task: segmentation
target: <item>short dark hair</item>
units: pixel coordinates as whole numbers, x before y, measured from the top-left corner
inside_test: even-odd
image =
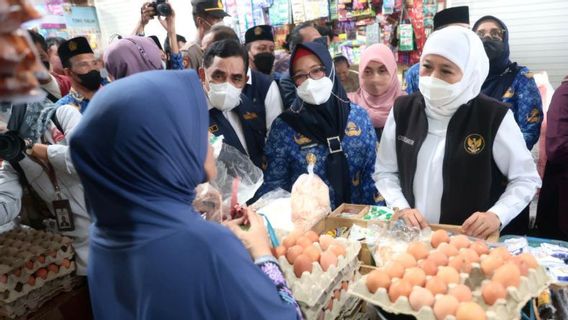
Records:
[[[311,27],[315,28],[315,25],[311,22],[305,22],[295,27],[290,34],[290,36],[288,42],[287,41],[290,51],[293,51],[296,46],[304,42],[304,40],[301,34],[300,33],[301,30],[306,28]]]
[[[28,32],[34,44],[39,44],[46,53],[48,51],[48,47],[47,43],[45,39],[42,35],[37,32],[33,30],[28,30]]]
[[[48,37],[46,40],[48,48],[54,45],[58,47],[64,42],[67,40],[61,37]]]
[[[213,33],[213,37],[211,43],[211,44],[222,40],[233,40],[239,42],[240,42],[240,40],[234,29],[231,28],[222,24],[215,24],[204,34],[208,35],[207,34]]]
[[[315,27],[321,35],[321,36],[325,36],[329,38],[330,40],[330,42],[332,42],[334,37],[334,34],[331,28],[324,26],[319,25]]]
[[[215,42],[205,51],[203,59],[203,64],[204,68],[209,68],[212,64],[215,57],[225,58],[232,57],[242,57],[244,64],[244,72],[247,73],[248,67],[248,56],[247,52],[241,44],[237,41],[229,39],[219,41]]]
[[[341,56],[337,56],[334,58],[333,59],[334,64],[337,65],[341,63],[343,63],[347,64],[348,67],[350,67],[350,64],[348,60],[345,56],[339,55]]]
[[[163,46],[165,52],[170,53],[171,51],[171,47],[169,41],[169,36],[166,36]],[[186,38],[178,34],[176,34],[176,41],[178,42],[182,41],[181,42],[187,43]]]

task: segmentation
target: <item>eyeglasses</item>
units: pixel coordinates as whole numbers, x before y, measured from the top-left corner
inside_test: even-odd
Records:
[[[491,29],[488,33],[483,30],[480,30],[475,33],[482,39],[487,38],[489,38],[493,40],[503,40],[503,37],[506,31],[507,30],[501,29]]]
[[[324,66],[320,66],[313,69],[308,73],[298,73],[294,75],[292,79],[296,85],[299,85],[309,78],[313,79],[314,80],[318,80],[324,77],[326,73],[326,69]]]

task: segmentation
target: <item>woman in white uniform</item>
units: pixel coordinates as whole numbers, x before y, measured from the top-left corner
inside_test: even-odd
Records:
[[[421,58],[419,92],[397,100],[387,120],[379,149],[374,178],[379,191],[385,198],[387,205],[400,209],[394,217],[404,219],[408,225],[424,228],[430,223],[440,223],[461,225],[464,232],[471,236],[485,238],[506,225],[521,212],[532,199],[541,182],[531,155],[527,149],[521,132],[507,106],[480,93],[481,87],[488,74],[489,62],[480,39],[472,31],[461,27],[451,26],[435,32],[428,38]]]

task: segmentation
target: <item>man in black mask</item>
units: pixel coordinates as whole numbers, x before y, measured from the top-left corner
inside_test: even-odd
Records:
[[[103,82],[100,72],[102,67],[99,60],[95,58],[93,51],[85,37],[76,37],[61,44],[58,50],[58,54],[62,62],[65,74],[71,78],[72,86],[69,94],[60,99],[57,103],[59,105],[72,105],[83,113],[86,109],[90,101]]]
[[[265,74],[270,75],[272,72],[275,57],[274,53],[275,47],[273,32],[272,27],[267,25],[262,25],[253,27],[247,30],[245,34],[245,45],[246,45],[249,57],[249,64],[252,70],[256,70]]]

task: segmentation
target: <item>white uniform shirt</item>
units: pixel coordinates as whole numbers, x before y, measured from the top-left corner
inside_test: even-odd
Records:
[[[56,143],[53,137],[53,131],[57,129],[51,121],[43,138],[51,144],[48,148],[48,158],[55,171],[58,183],[63,197],[69,200],[73,215],[75,230],[71,232],[63,232],[62,234],[71,237],[76,254],[77,274],[86,276],[88,255],[88,239],[90,219],[85,205],[83,187],[72,163],[68,145],[70,137],[81,118],[81,114],[75,107],[67,105],[58,108],[56,115],[58,121],[65,132],[65,137]],[[8,162],[4,162],[0,171],[0,225],[8,224],[20,214],[22,191],[22,187],[19,181],[17,172]],[[53,212],[52,203],[56,198],[54,187],[44,169],[37,163],[26,156],[20,163],[25,175],[35,192],[48,204],[48,208]]]
[[[266,96],[264,103],[266,110],[266,124],[267,132],[269,132],[272,124],[275,119],[283,112],[283,104],[279,89],[277,83],[274,81],[272,81]],[[248,79],[247,84],[252,86],[252,73],[250,67],[247,72]]]
[[[505,191],[498,200],[488,211],[494,212],[499,217],[503,228],[527,206],[534,196],[541,183],[534,161],[530,153],[527,149],[521,132],[514,119],[512,112],[508,111],[497,132],[493,146],[493,156],[498,169],[508,178],[509,182]],[[446,133],[449,120],[433,120],[428,118],[429,129],[428,134],[418,154],[417,165],[414,181],[415,208],[421,212],[429,223],[439,223],[443,188],[443,181],[442,170],[445,151]],[[378,152],[374,177],[377,187],[389,206],[404,209],[410,207],[402,192],[398,172],[396,149],[396,125],[392,110],[387,120]]]

